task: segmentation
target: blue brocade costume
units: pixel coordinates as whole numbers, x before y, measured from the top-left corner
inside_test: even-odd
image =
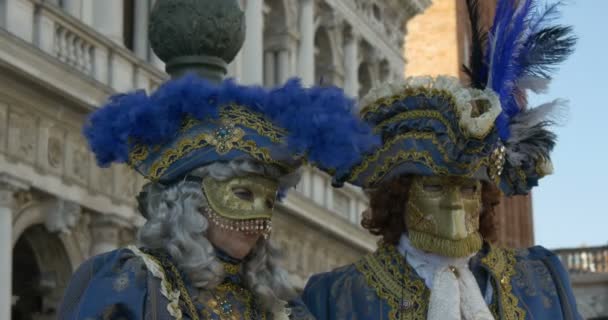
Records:
[[[94,257],[82,264],[74,275],[66,292],[58,318],[62,320],[91,319],[126,319],[131,320],[144,319],[148,320],[163,319],[244,319],[248,320],[273,319],[271,312],[263,312],[253,293],[245,287],[240,274],[240,261],[233,259],[222,253],[218,253],[227,275],[224,281],[213,290],[198,290],[189,285],[187,279],[175,267],[168,256],[159,251],[155,252],[131,248],[117,250]],[[289,303],[290,319],[313,319],[302,304],[296,301]],[[176,296],[180,297],[171,302],[168,298]],[[170,292],[180,292],[172,296]]]
[[[303,299],[309,309],[318,320],[373,320],[386,319],[395,320],[426,319],[430,290],[394,246],[386,245],[353,264],[342,267],[333,271],[313,276],[309,281],[303,293]],[[470,268],[475,276],[482,292],[487,292],[487,286],[492,285],[490,309],[497,320],[518,319],[581,319],[578,314],[567,273],[556,255],[540,246],[518,250],[497,248],[486,244],[482,250],[470,260]]]

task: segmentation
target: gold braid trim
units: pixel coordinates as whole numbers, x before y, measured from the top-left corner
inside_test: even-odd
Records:
[[[184,299],[188,307],[190,313],[193,317],[193,320],[198,320],[197,312],[196,309],[192,303],[180,277],[179,278],[178,288],[173,288],[172,284],[167,278],[166,271],[162,266],[161,262],[151,255],[145,253],[135,246],[131,245],[126,248],[130,250],[137,256],[140,257],[152,275],[161,280],[161,294],[170,302],[167,306],[167,310],[172,317],[177,320],[183,319],[183,315],[179,305],[180,295],[182,299]]]
[[[230,275],[237,275],[240,271],[241,268],[240,265],[221,261],[225,272]]]
[[[374,127],[373,131],[376,133],[381,133],[385,126],[392,123],[406,120],[419,119],[419,118],[426,119],[430,118],[436,120],[440,122],[446,127],[447,133],[449,137],[452,141],[457,141],[456,135],[447,119],[443,115],[442,113],[436,110],[410,110],[398,114],[390,118],[383,121]]]
[[[490,246],[489,252],[485,257],[481,259],[481,263],[487,267],[493,274],[494,278],[499,280],[498,299],[503,311],[504,320],[518,320],[526,318],[526,311],[519,306],[518,298],[513,294],[511,280],[516,273],[515,267],[516,261],[514,249],[506,249]]]
[[[347,181],[353,181],[362,173],[367,170],[372,163],[376,163],[382,154],[386,152],[397,143],[406,139],[414,139],[418,140],[423,139],[428,140],[435,146],[445,162],[451,162],[443,146],[437,139],[436,135],[431,132],[407,132],[395,136],[384,143],[382,147],[377,150],[371,155],[365,158],[362,163],[352,170],[350,175]],[[450,174],[447,168],[438,166],[433,160],[431,154],[427,151],[401,150],[394,156],[386,158],[383,165],[375,169],[374,173],[368,180],[366,185],[371,185],[386,175],[393,166],[405,161],[412,161],[421,163],[431,168],[433,172],[439,175],[446,175]],[[474,173],[482,166],[488,163],[488,157],[483,157],[477,162],[468,164],[464,163],[453,163],[459,168],[470,172],[462,176],[468,177]]]
[[[465,238],[461,240],[442,239],[425,233],[412,230],[409,230],[409,238],[413,246],[419,249],[450,257],[464,257],[479,251],[483,245],[483,241],[481,235],[476,232],[469,235]]]
[[[207,133],[202,133],[190,139],[185,139],[179,142],[178,146],[173,149],[166,150],[159,159],[151,167],[147,178],[153,181],[158,180],[172,164],[193,151],[211,146],[215,146],[215,151],[220,155],[225,154],[234,149],[244,151],[255,159],[264,163],[273,164],[288,171],[291,170],[282,163],[273,159],[270,152],[267,148],[258,147],[255,141],[251,140],[243,140],[244,132],[239,128],[234,128],[233,136],[225,139],[219,139],[215,135]]]
[[[243,130],[234,126],[238,125],[255,130],[259,135],[267,137],[274,143],[280,143],[289,132],[276,126],[262,115],[235,104],[231,104],[220,108],[220,121],[206,120],[212,122],[217,122],[220,129],[227,128],[233,131],[226,137],[218,137],[216,133],[203,133],[193,138],[179,141],[177,147],[164,152],[160,159],[152,165],[147,178],[153,181],[158,180],[170,165],[185,155],[195,150],[215,145],[218,154],[224,154],[235,148],[248,153],[257,160],[278,165],[283,168],[286,167],[277,161],[272,160],[269,151],[265,148],[259,148],[254,141],[242,141],[245,134]],[[136,144],[129,154],[128,162],[131,167],[135,167],[150,156],[150,150],[154,151],[160,149],[160,144],[151,148],[141,144]],[[203,122],[192,117],[186,117],[181,124],[179,132],[183,133]]]
[[[400,150],[396,155],[386,158],[381,166],[375,168],[374,173],[369,177],[364,185],[367,186],[372,186],[386,176],[392,168],[403,162],[408,161],[417,162],[430,167],[434,174],[442,176],[454,176],[471,177],[478,169],[487,164],[489,158],[482,158],[477,163],[473,163],[466,169],[469,173],[458,175],[451,173],[444,167],[440,167],[434,162],[430,153],[426,151],[410,151]],[[369,164],[366,158],[365,167]]]
[[[269,138],[273,143],[280,143],[283,138],[289,133],[285,130],[276,126],[262,115],[251,111],[244,107],[232,104],[221,109],[220,114],[220,120],[228,122],[232,122],[245,127],[256,130],[261,135]]]
[[[378,297],[386,301],[391,308],[387,319],[394,320],[402,319],[402,313],[407,312],[408,314],[407,319],[418,320],[425,320],[427,315],[428,304],[430,292],[426,287],[422,279],[420,279],[406,262],[404,257],[398,253],[395,247],[390,245],[381,245],[376,252],[367,255],[354,264],[356,268],[364,277],[368,286],[374,289]]]
[[[466,88],[461,85],[459,79],[452,77],[439,76],[434,78],[430,77],[410,77],[400,82],[388,84],[384,83],[378,87],[372,88],[368,94],[361,100],[362,109],[360,113],[362,118],[366,118],[368,114],[377,112],[383,108],[387,108],[396,101],[403,100],[409,97],[423,96],[427,99],[438,97],[447,101],[450,108],[456,113],[460,129],[467,137],[476,138],[482,140],[491,133],[494,126],[494,121],[501,111],[500,102],[496,93],[488,89],[484,91],[470,88]]]

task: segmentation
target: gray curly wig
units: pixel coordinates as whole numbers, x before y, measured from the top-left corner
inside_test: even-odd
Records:
[[[200,183],[186,179],[169,186],[153,183],[146,184],[138,197],[139,210],[147,218],[147,222],[140,229],[138,235],[139,246],[154,249],[164,249],[169,253],[179,268],[187,275],[194,286],[200,289],[212,289],[223,281],[225,276],[223,266],[215,256],[213,246],[205,236],[210,223],[198,208],[208,206]],[[269,310],[274,310],[281,302],[295,298],[295,291],[288,279],[286,271],[279,267],[280,251],[268,240],[261,238],[245,261],[241,272],[246,286],[255,293],[261,304]],[[214,163],[195,170],[188,175],[203,178],[208,176],[221,181],[237,176],[257,174],[275,178],[279,181],[280,190],[285,190],[296,185],[300,177],[299,171],[284,176],[276,166],[265,165],[249,160],[234,160],[227,163]]]

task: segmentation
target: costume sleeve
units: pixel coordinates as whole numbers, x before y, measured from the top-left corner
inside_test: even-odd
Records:
[[[304,302],[300,298],[296,298],[296,299],[289,301],[287,305],[290,311],[289,314],[289,320],[314,320],[316,319],[308,309]]]
[[[143,319],[147,289],[147,271],[139,258],[134,256],[130,250],[121,249],[94,257],[82,264],[75,273],[70,281],[59,309],[58,319],[65,320],[94,319],[123,319],[136,320]]]
[[[330,307],[329,303],[330,297],[329,298],[330,277],[325,273],[314,275],[308,280],[302,295],[302,300],[312,314],[318,320],[330,320]]]
[[[557,289],[560,302],[565,319],[578,319],[583,320],[582,316],[578,313],[576,302],[571,285],[569,275],[566,269],[557,255],[543,247],[538,246],[533,248],[539,256],[543,256],[542,260],[551,274],[553,280]]]

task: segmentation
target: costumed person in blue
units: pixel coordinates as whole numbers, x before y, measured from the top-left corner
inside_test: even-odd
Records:
[[[306,162],[331,170],[354,164],[378,142],[370,135],[371,129],[352,114],[353,101],[337,88],[303,88],[296,79],[272,90],[256,87],[240,86],[229,80],[213,83],[192,74],[169,80],[149,96],[143,91],[113,96],[107,104],[92,114],[85,126],[84,133],[100,165],[125,162],[149,180],[137,198],[140,213],[147,219],[138,234],[138,245],[116,250],[91,258],[80,266],[71,280],[59,311],[59,319],[300,319],[312,319],[279,264],[279,253],[270,241],[273,210],[280,198],[299,181],[298,168]],[[205,65],[197,64],[191,53],[185,61],[186,70],[168,62],[168,70],[182,75],[194,66],[204,69]],[[213,11],[232,2],[221,0],[208,9]],[[174,57],[168,61],[180,61]]]
[[[527,106],[526,91],[539,91],[547,86],[552,69],[572,52],[575,41],[570,27],[552,24],[558,13],[558,5],[543,7],[531,0],[499,0],[494,22],[487,34],[478,23],[477,2],[468,1],[473,30],[472,55],[467,71],[471,81],[469,86],[462,86],[459,79],[447,77],[423,77],[406,79],[404,83],[386,84],[373,90],[362,101],[361,115],[382,138],[382,145],[343,176],[335,175],[337,185],[346,181],[365,188],[370,196],[370,209],[364,214],[362,226],[382,238],[377,250],[353,264],[311,277],[303,293],[303,300],[318,320],[427,319],[435,320],[510,319],[580,319],[567,274],[557,256],[541,246],[518,250],[500,248],[490,244],[494,230],[494,207],[500,199],[500,191],[507,195],[527,194],[539,179],[551,172],[550,154],[557,138],[549,129],[554,115],[564,103],[558,100],[533,108]]]

